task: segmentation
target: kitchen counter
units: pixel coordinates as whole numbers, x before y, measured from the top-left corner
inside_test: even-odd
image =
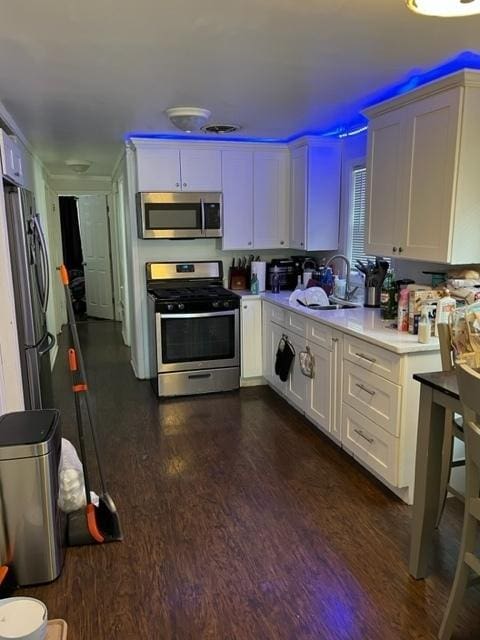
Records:
[[[360,307],[356,308],[333,310],[318,310],[308,309],[297,304],[289,304],[290,291],[282,291],[276,295],[266,291],[259,296],[264,300],[323,323],[351,335],[362,339],[396,353],[401,354],[439,351],[439,340],[434,338],[427,344],[418,343],[418,337],[386,326],[389,321],[383,321],[380,317],[379,309]]]

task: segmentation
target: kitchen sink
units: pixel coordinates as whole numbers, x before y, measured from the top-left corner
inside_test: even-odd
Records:
[[[358,305],[347,303],[340,303],[332,302],[327,305],[321,305],[312,303],[308,305],[304,303],[303,304],[300,300],[296,300],[299,305],[309,309],[316,310],[332,310],[351,309],[358,308]]]

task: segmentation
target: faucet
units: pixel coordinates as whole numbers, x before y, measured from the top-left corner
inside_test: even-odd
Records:
[[[342,259],[346,264],[347,270],[346,274],[345,291],[345,300],[350,301],[355,293],[358,289],[358,287],[350,288],[350,281],[351,267],[349,259],[345,255],[341,254],[335,254],[326,262],[325,267],[326,269],[335,259]]]

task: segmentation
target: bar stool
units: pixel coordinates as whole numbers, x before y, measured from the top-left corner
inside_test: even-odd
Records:
[[[464,365],[456,365],[460,398],[463,408],[465,441],[466,447],[466,484],[464,521],[458,562],[454,580],[447,606],[438,636],[440,640],[449,640],[451,636],[462,602],[465,591],[470,581],[470,572],[473,571],[478,577],[471,582],[477,583],[480,575],[480,558],[475,555],[477,528],[480,524],[480,378],[480,374],[474,370]]]

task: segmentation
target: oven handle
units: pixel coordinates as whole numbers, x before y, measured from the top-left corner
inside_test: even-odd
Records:
[[[205,211],[203,198],[200,198],[201,212],[201,221],[202,229],[202,233],[204,236],[206,231],[205,226]]]
[[[178,314],[168,314],[156,313],[162,319],[176,319],[174,318],[185,319],[222,316],[233,315],[238,314],[238,308],[237,310],[200,313]]]

